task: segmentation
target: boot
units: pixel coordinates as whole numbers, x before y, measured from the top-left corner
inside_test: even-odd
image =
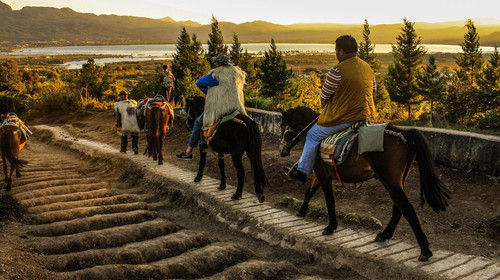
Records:
[[[139,154],[138,153],[138,139],[139,141],[138,136],[139,138],[138,133],[133,133],[131,134],[132,140],[132,148],[135,155]]]
[[[122,153],[126,153],[127,149],[127,137],[126,133],[124,136],[122,133],[121,138],[121,145],[120,152]]]

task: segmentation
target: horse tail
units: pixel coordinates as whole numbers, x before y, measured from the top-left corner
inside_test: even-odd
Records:
[[[421,132],[415,129],[403,130],[403,134],[407,141],[410,150],[416,154],[416,158],[419,168],[421,189],[420,194],[422,208],[426,200],[431,207],[432,207],[435,212],[445,211],[448,204],[447,199],[450,199],[450,192],[443,182],[439,178],[435,171],[433,161],[428,146],[427,142]]]
[[[258,124],[250,119],[245,122],[248,130],[248,147],[247,154],[252,164],[252,168],[254,173],[254,180],[256,181],[256,185],[261,185],[263,189],[268,186],[269,182],[265,173],[262,162],[261,154],[262,146],[262,142],[260,130]]]
[[[11,165],[12,168],[16,168],[23,167],[28,163],[27,161],[16,158],[13,153],[12,148],[13,141],[14,137],[14,134],[12,130],[6,130],[3,134],[1,138],[2,138],[1,143],[1,149],[2,153]],[[19,142],[15,145],[19,146]]]

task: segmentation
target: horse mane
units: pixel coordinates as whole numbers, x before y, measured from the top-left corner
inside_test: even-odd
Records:
[[[315,111],[305,106],[301,106],[290,109],[283,113],[283,123],[292,124],[295,126],[302,128],[306,127],[309,123],[316,119],[319,114]]]

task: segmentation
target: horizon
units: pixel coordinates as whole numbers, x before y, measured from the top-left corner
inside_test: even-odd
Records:
[[[317,11],[302,8],[294,9],[289,8],[294,4],[282,5],[278,4],[283,1],[278,1],[271,3],[266,3],[272,12],[273,5],[277,5],[276,9],[285,9],[286,13],[270,15],[268,10],[254,10],[258,5],[244,8],[245,17],[236,13],[243,8],[237,7],[238,1],[223,0],[211,11],[201,12],[208,3],[198,1],[186,0],[181,3],[176,3],[172,1],[150,0],[141,1],[135,0],[108,0],[103,3],[96,0],[81,1],[75,0],[0,0],[17,10],[30,6],[62,8],[66,7],[82,13],[92,13],[100,15],[114,15],[133,16],[160,19],[168,17],[176,21],[193,21],[203,24],[209,24],[212,14],[216,17],[219,22],[232,22],[238,24],[256,21],[265,21],[270,23],[283,25],[304,24],[363,24],[365,18],[372,25],[395,24],[401,23],[405,17],[411,22],[428,23],[441,23],[448,22],[465,21],[470,18],[479,25],[500,25],[500,20],[496,11],[499,9],[484,9],[485,5],[473,5],[480,8],[468,7],[464,12],[458,8],[465,6],[466,0],[448,1],[441,1],[423,0],[419,6],[410,8],[398,1],[388,0],[382,0],[374,7],[370,6],[368,0],[360,0],[365,6],[350,13],[346,12],[333,21],[326,21],[325,14],[321,13],[324,9]],[[396,10],[404,10],[407,15],[396,16],[394,11],[390,11],[391,16],[387,16],[388,10],[380,11],[378,15],[376,11],[381,7],[385,8],[384,3],[395,5]],[[308,5],[308,7],[326,5],[332,5],[342,10],[342,3],[330,3],[323,0],[311,0],[318,5]],[[500,9],[500,5],[489,0],[476,0],[475,4],[495,5]],[[439,17],[429,12],[428,6],[424,3],[433,3]],[[368,10],[376,16],[365,16]],[[445,14],[439,6],[447,9]],[[302,15],[294,17],[297,12]],[[339,16],[333,12],[332,17]],[[263,0],[256,0],[255,3],[259,3]],[[419,10],[423,7],[425,11]],[[416,19],[413,14],[418,15]]]

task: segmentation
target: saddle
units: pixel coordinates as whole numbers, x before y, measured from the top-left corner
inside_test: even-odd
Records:
[[[244,124],[246,124],[241,120],[235,117],[239,114],[241,113],[237,110],[234,110],[233,112],[224,116],[219,120],[217,121],[208,128],[203,130],[203,138],[205,139],[207,146],[209,142],[213,137],[217,131],[217,130],[220,125],[229,121],[235,121]]]
[[[33,134],[19,117],[14,113],[11,113],[7,114],[5,119],[3,123],[1,124],[0,125],[0,129],[6,126],[10,126],[12,127],[19,128],[23,135],[21,138],[20,149],[21,150],[25,145],[28,138]]]
[[[159,107],[163,110],[168,110],[169,113],[171,117],[169,127],[171,127],[170,124],[173,125],[174,117],[174,112],[173,108],[171,104],[167,102],[167,100],[160,95],[158,95],[153,98],[148,98],[143,100],[139,100],[137,107],[137,111],[136,112],[137,116],[146,116],[146,112],[150,109],[155,107]]]
[[[331,165],[339,165],[343,163],[348,154],[351,149],[353,144],[357,137],[359,128],[368,124],[368,121],[358,121],[348,128],[347,129],[334,134],[326,138],[321,142],[320,146],[320,150],[321,158],[327,163]]]

